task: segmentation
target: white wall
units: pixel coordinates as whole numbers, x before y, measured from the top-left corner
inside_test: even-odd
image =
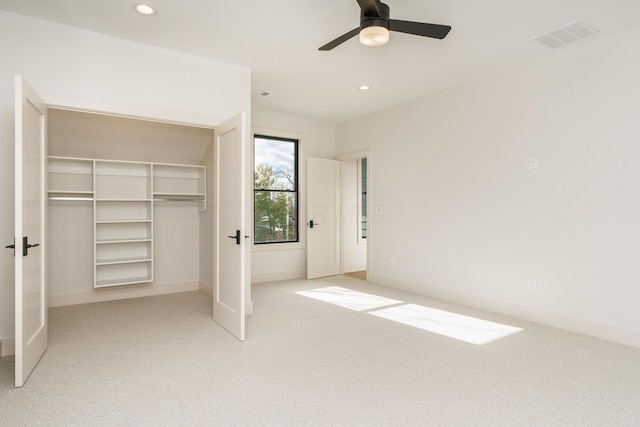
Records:
[[[336,130],[337,154],[372,148],[371,206],[383,208],[383,214],[371,217],[369,241],[372,253],[370,276],[376,282],[485,306],[640,347],[640,270],[637,263],[640,258],[640,119],[640,55],[640,30],[559,49],[552,57],[524,68],[511,70],[463,87],[455,88],[340,125]],[[525,170],[524,160],[537,156],[538,170]],[[528,280],[537,280],[537,292],[528,290]]]
[[[164,163],[189,164],[199,164],[214,132],[209,128],[184,126],[147,120],[137,120],[119,117],[48,108],[48,152],[50,156],[72,157]]]
[[[13,196],[14,74],[22,74],[43,97],[46,102],[67,98],[84,101],[92,105],[126,106],[139,111],[161,111],[186,117],[206,117],[212,122],[229,117],[242,111],[250,112],[250,71],[244,68],[193,56],[152,47],[49,22],[0,11],[0,50],[2,54],[2,66],[0,70],[0,182],[0,192],[5,195],[5,203],[0,204],[0,235],[2,241],[11,242],[13,237]],[[13,336],[13,257],[8,249],[0,258],[0,339]]]
[[[54,201],[48,203],[48,214],[47,233],[48,237],[47,284],[49,306],[58,306],[143,296],[182,291],[197,290],[199,279],[198,245],[199,239],[199,213],[195,202],[168,202],[154,203],[153,235],[154,261],[154,282],[138,286],[126,286],[94,290],[93,285],[93,211],[91,202]]]
[[[306,194],[305,190],[306,182],[306,157],[334,158],[335,142],[335,127],[332,122],[320,121],[261,108],[254,108],[252,115],[252,127],[260,133],[269,135],[296,138],[300,139],[299,160],[299,204],[300,243],[254,246],[251,259],[252,265],[252,283],[306,277]]]

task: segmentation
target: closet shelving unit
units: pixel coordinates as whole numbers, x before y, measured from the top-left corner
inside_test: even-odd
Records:
[[[206,170],[205,166],[199,166],[153,163],[153,197],[155,201],[175,200],[176,201],[192,201],[197,202],[199,211],[203,212],[207,210],[206,199]]]
[[[94,171],[95,204],[94,209],[94,240],[95,244],[94,257],[95,262],[94,287],[98,288],[152,282],[153,278],[153,214],[151,164],[116,161],[95,161]]]
[[[83,159],[79,159],[56,157],[49,157],[47,167],[48,175],[47,179],[49,200],[64,201],[93,201],[94,196],[93,187],[93,161]]]
[[[153,282],[153,254],[154,202],[167,201],[196,202],[200,211],[206,211],[206,167],[197,165],[183,165],[61,157],[50,156],[48,160],[48,174],[49,200],[64,201],[88,201],[93,203],[94,243],[94,288],[102,288]]]

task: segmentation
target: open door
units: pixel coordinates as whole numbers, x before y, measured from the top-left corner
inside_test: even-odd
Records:
[[[308,158],[307,165],[307,279],[311,279],[340,274],[340,265],[341,261],[340,252],[340,172],[341,166],[339,161],[327,159],[313,158]]]
[[[245,208],[246,202],[245,193],[245,144],[244,115],[240,114],[215,129],[215,176],[216,206],[215,231],[216,253],[216,271],[214,283],[213,308],[214,320],[240,340],[245,339],[245,294],[246,278],[245,267],[247,247],[245,232]]]
[[[15,266],[15,386],[21,388],[47,348],[47,337],[48,331],[45,262],[46,152],[46,106],[42,100],[21,76],[16,76],[15,85],[16,104],[15,109],[15,237],[14,244]]]

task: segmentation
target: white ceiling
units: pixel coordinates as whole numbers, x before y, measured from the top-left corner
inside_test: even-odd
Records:
[[[381,47],[364,47],[355,38],[329,52],[320,52],[317,48],[359,25],[359,9],[355,0],[148,0],[159,12],[150,18],[133,12],[132,4],[143,0],[0,0],[0,8],[151,45],[193,54],[252,68],[252,92],[271,91],[271,97],[254,97],[256,105],[327,120],[341,122],[433,92],[474,79],[506,67],[518,66],[545,56],[562,54],[568,50],[640,26],[640,0],[387,0],[392,18],[452,25],[453,29],[445,40],[441,41],[392,32],[390,43]],[[577,20],[583,21],[600,31],[600,35],[554,50],[532,42],[531,38]],[[372,90],[363,93],[357,89],[362,84],[372,85]]]

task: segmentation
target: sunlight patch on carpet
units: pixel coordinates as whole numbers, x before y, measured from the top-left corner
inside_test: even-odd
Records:
[[[379,296],[355,291],[340,287],[333,286],[331,287],[321,288],[308,291],[299,291],[294,293],[304,296],[343,307],[349,309],[357,311],[371,310],[378,308],[402,303],[404,301],[400,301]]]
[[[482,345],[521,331],[521,328],[514,327],[444,311],[413,304],[404,305],[368,312],[373,315],[419,328],[428,331],[478,345]]]

